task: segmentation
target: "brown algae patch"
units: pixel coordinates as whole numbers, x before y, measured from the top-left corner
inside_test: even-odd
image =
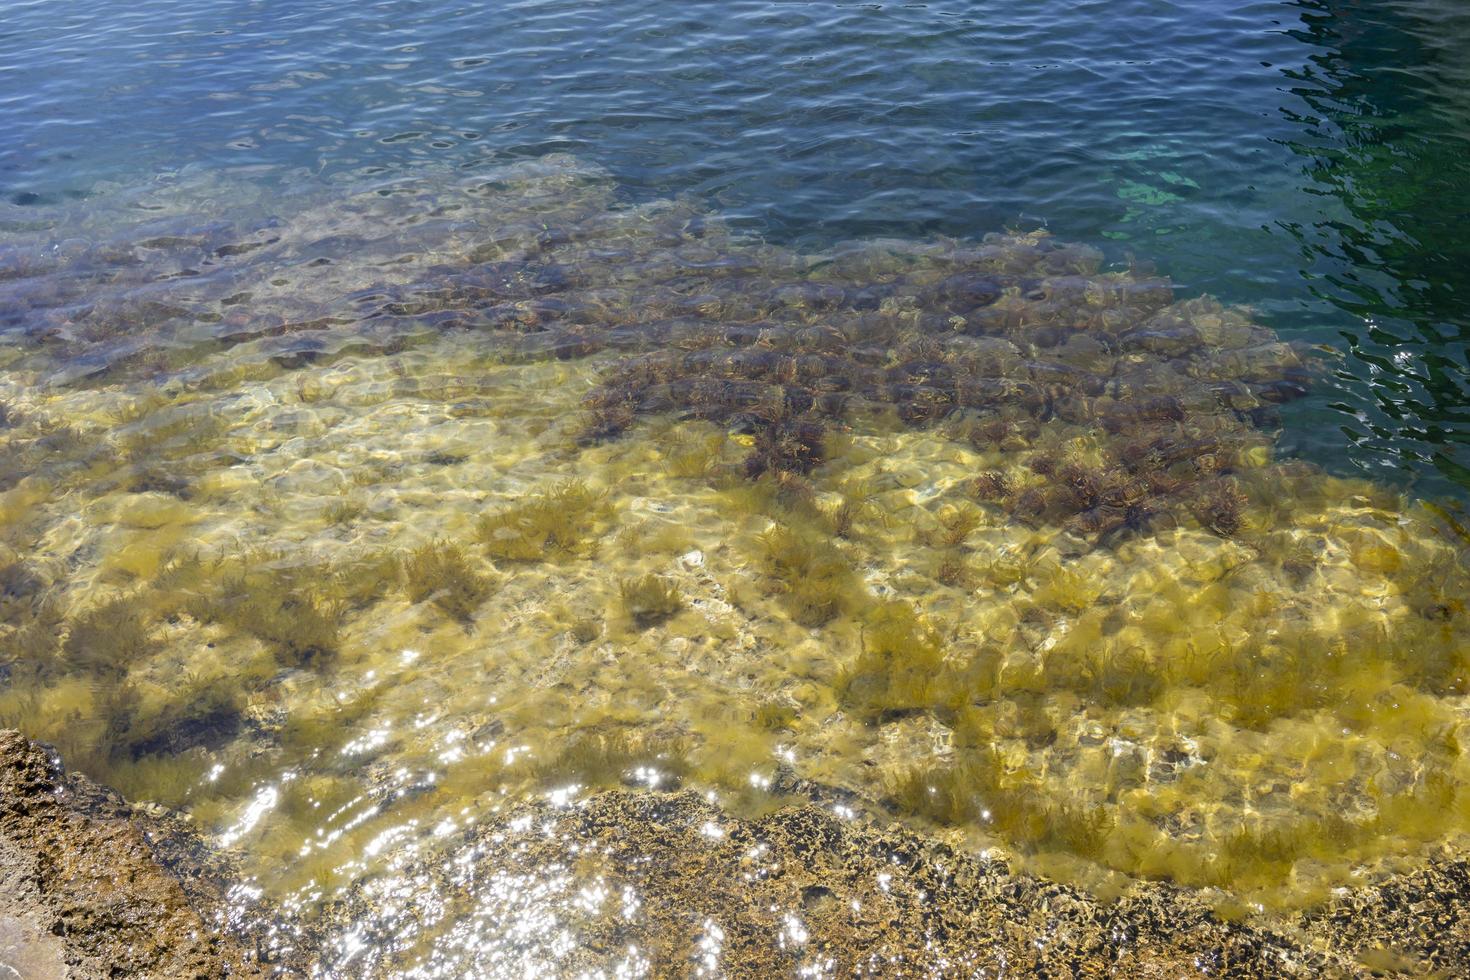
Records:
[[[276,894],[309,908],[483,815],[531,795],[611,784],[694,785],[751,812],[778,802],[766,789],[790,771],[850,800],[1107,894],[1134,876],[1202,888],[1223,910],[1300,906],[1441,851],[1460,853],[1470,821],[1466,738],[1470,573],[1453,514],[1273,453],[1277,406],[1306,392],[1312,365],[1243,310],[1175,296],[1167,280],[1101,270],[1098,253],[1037,234],[990,236],[982,242],[868,242],[805,256],[740,238],[686,203],[617,207],[605,177],[553,159],[483,180],[420,182],[306,203],[287,221],[88,230],[93,246],[56,255],[19,236],[4,254],[7,308],[0,434],[0,722],[57,745],[68,762],[134,796],[185,808]]]

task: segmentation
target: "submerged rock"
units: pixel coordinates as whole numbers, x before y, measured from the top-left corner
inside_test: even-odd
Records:
[[[134,809],[114,793],[77,774],[67,774],[46,750],[15,732],[0,732],[0,976],[18,975],[28,980],[89,980],[102,977],[173,978],[257,977],[271,975],[247,935],[223,926],[225,877],[187,830]]]

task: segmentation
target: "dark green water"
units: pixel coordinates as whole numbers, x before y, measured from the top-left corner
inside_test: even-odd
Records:
[[[138,183],[192,170],[228,170],[259,182],[298,185],[412,171],[429,160],[470,170],[559,150],[603,164],[633,199],[687,193],[771,239],[813,248],[853,236],[978,235],[1003,226],[1047,227],[1066,239],[1103,245],[1114,262],[1153,261],[1187,293],[1256,305],[1267,323],[1291,337],[1337,349],[1331,379],[1289,415],[1284,444],[1343,472],[1361,471],[1437,496],[1470,488],[1470,368],[1467,364],[1470,189],[1470,11],[1453,0],[1246,2],[1151,0],[867,4],[752,2],[700,5],[666,2],[383,2],[150,0],[132,4],[7,3],[0,34],[0,179],[7,224],[103,192],[107,182]]]

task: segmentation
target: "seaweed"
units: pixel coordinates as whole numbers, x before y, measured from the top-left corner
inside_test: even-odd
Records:
[[[8,612],[13,608],[19,606],[24,607],[33,604],[46,587],[46,582],[31,563],[13,557],[5,560],[0,560],[0,601]]]
[[[598,620],[583,618],[574,621],[569,631],[573,638],[579,643],[585,644],[591,642],[601,635],[602,625]]]
[[[665,577],[650,573],[639,578],[623,580],[620,585],[620,597],[624,610],[632,621],[640,628],[646,628],[659,623],[678,613],[683,608],[683,600],[675,584]]]
[[[1028,571],[1038,580],[1031,592],[1031,599],[1043,608],[1054,608],[1073,613],[1078,613],[1088,609],[1101,598],[1106,583],[1094,576],[1087,575],[1073,567],[1047,560]]]
[[[400,583],[403,571],[403,559],[392,550],[385,549],[379,551],[350,555],[334,563],[327,578],[325,592],[348,609],[364,609],[381,600]]]
[[[896,600],[879,604],[864,618],[861,649],[853,662],[843,669],[836,686],[844,702],[870,716],[880,718],[926,709],[964,700],[969,694],[946,683],[944,674],[946,647],[937,629],[918,615],[910,604]]]
[[[406,554],[400,563],[406,592],[412,602],[419,603],[428,600],[452,618],[467,623],[485,598],[492,592],[493,584],[488,578],[473,569],[461,547],[437,540]]]
[[[1099,643],[1093,635],[1081,637],[1069,636],[1066,642],[1057,644],[1048,655],[1043,669],[1048,685],[1056,689],[1076,691],[1096,703],[1118,708],[1146,705],[1156,700],[1164,691],[1166,683],[1144,649],[1134,646],[1119,649],[1114,645]]]
[[[183,609],[200,622],[219,623],[262,640],[272,650],[279,665],[286,667],[317,666],[336,655],[340,641],[340,620],[346,606],[342,600],[329,594],[330,577],[311,567],[283,565],[278,557],[266,554],[248,554],[240,559],[219,563],[207,589],[182,595],[179,601]]]
[[[174,470],[155,464],[134,464],[125,469],[120,482],[120,488],[130,493],[164,493],[187,501],[192,495],[190,480]]]
[[[858,521],[876,512],[872,500],[874,492],[870,484],[860,480],[848,480],[843,482],[838,491],[838,500],[824,509],[824,514],[834,535],[843,538],[850,537]]]
[[[544,760],[534,760],[530,765],[535,775],[543,782],[565,783],[570,780],[602,786],[633,782],[640,767],[657,770],[661,786],[666,779],[675,787],[693,770],[689,758],[693,745],[688,737],[664,733],[649,733],[616,728],[609,730],[583,730],[572,733],[552,756]]]
[[[488,554],[493,558],[511,561],[541,561],[556,558],[587,557],[593,553],[597,528],[613,516],[605,491],[595,490],[581,480],[571,480],[554,486],[516,506],[482,517],[477,532]]]
[[[61,603],[52,596],[47,595],[26,603],[18,609],[18,604],[6,603],[5,624],[11,628],[0,632],[0,681],[14,679],[19,673],[31,677],[43,677],[52,673],[58,665],[58,652],[65,616]]]
[[[940,825],[985,824],[1002,792],[1001,781],[1004,767],[1001,755],[992,745],[966,752],[962,759],[949,764],[929,767],[919,766],[904,769],[889,779],[885,791],[887,801],[903,812],[920,815]]]
[[[218,748],[236,736],[242,724],[243,696],[234,689],[228,677],[211,682],[190,684],[164,704],[161,710],[143,717],[134,706],[118,717],[114,731],[110,733],[111,751],[116,755],[137,759],[145,755],[160,754],[176,755],[192,748]]]
[[[692,428],[681,428],[672,435],[663,470],[672,477],[684,479],[701,479],[709,476],[720,459],[727,438],[724,433],[716,429]]]
[[[1097,860],[1104,852],[1115,825],[1115,817],[1110,809],[1103,806],[1048,800],[1037,791],[1029,787],[1023,790],[1010,792],[1001,800],[993,812],[991,822],[996,831],[1013,844],[1039,851],[1049,851],[1073,854],[1089,860]]]
[[[935,515],[938,527],[928,535],[930,545],[940,548],[958,548],[964,544],[972,532],[984,524],[983,514],[972,505],[947,505]]]
[[[6,550],[0,553],[0,686],[18,674],[34,677],[47,675],[57,667],[56,653],[62,635],[65,616],[61,603],[52,589],[48,569],[23,559]]]
[[[683,555],[696,548],[696,541],[685,526],[673,523],[646,521],[641,523],[626,525],[618,535],[618,543],[629,553],[643,555]]]
[[[1107,807],[1047,799],[1031,781],[1007,771],[1001,755],[993,745],[969,749],[956,761],[936,767],[914,767],[901,772],[887,782],[886,800],[903,812],[916,814],[943,825],[979,825],[1012,844],[1034,850],[1058,851],[1096,860],[1104,855],[1117,820]]]
[[[864,601],[866,594],[846,558],[837,547],[814,532],[777,524],[761,535],[759,557],[762,567],[774,583],[781,602],[795,621],[807,626],[819,626]]]
[[[968,486],[969,493],[977,499],[987,501],[1000,501],[1012,495],[1015,491],[1014,483],[1007,474],[999,470],[988,470],[977,475]]]
[[[83,671],[100,677],[119,678],[127,674],[134,665],[155,653],[158,648],[148,624],[134,602],[127,599],[116,599],[82,612],[69,621],[66,638],[62,645],[62,661],[68,669]]]
[[[767,731],[788,730],[794,727],[798,717],[798,711],[795,706],[779,699],[772,698],[761,701],[753,713],[752,720],[756,726]]]
[[[979,419],[953,428],[978,448],[1023,449],[1036,438],[1038,427],[1057,417],[1093,427],[1099,437],[1116,440],[1179,439],[1180,430],[1206,419],[1219,434],[1190,455],[1202,477],[1221,471],[1229,440],[1244,441],[1250,422],[1235,406],[1254,397],[1298,397],[1302,368],[1288,348],[1256,350],[1266,335],[1249,327],[1206,335],[1186,324],[1195,313],[1187,304],[1165,309],[1172,293],[1166,282],[1109,275],[1038,288],[1020,272],[966,269],[957,252],[958,267],[935,263],[942,282],[986,285],[978,294],[967,285],[938,287],[932,278],[909,282],[901,271],[874,285],[825,284],[820,305],[786,300],[811,293],[811,283],[776,287],[771,297],[749,297],[742,303],[708,303],[703,296],[684,306],[677,292],[658,294],[675,319],[650,322],[637,351],[617,365],[587,399],[590,436],[603,439],[624,431],[640,416],[669,412],[725,424],[752,435],[755,445],[745,467],[750,478],[781,470],[804,475],[824,460],[824,433],[864,407],[892,413],[902,425],[921,426],[968,415]],[[1236,362],[1249,363],[1250,380],[1209,388],[1215,400],[1182,398],[1174,390],[1198,384],[1190,374],[1223,379]],[[1074,492],[1073,511],[1090,510],[1098,501],[1086,479],[1061,482]],[[1053,476],[1065,462],[1044,451],[1030,461],[1037,475]],[[997,239],[996,246],[1019,256],[1035,244],[1021,235]],[[1070,321],[1090,328],[1085,337],[1062,325]],[[715,277],[700,284],[717,292],[723,284]],[[1016,269],[1029,267],[1034,258],[1019,259]],[[1276,385],[1285,377],[1297,388]]]
[[[366,508],[360,503],[356,501],[343,499],[334,501],[328,505],[323,514],[323,518],[328,525],[345,525],[355,523],[365,512]]]
[[[1237,484],[1229,479],[1220,479],[1201,485],[1192,504],[1192,510],[1202,525],[1222,537],[1232,537],[1239,533],[1245,525],[1243,513],[1247,500]]]
[[[934,566],[933,577],[942,584],[957,587],[967,585],[972,579],[971,569],[964,553],[955,547],[942,552]]]
[[[1263,729],[1279,718],[1320,707],[1327,701],[1332,678],[1322,672],[1323,664],[1300,644],[1278,642],[1268,645],[1251,643],[1236,650],[1219,664],[1221,689],[1236,724],[1249,728]]]
[[[230,427],[227,420],[211,413],[203,412],[191,405],[180,405],[169,411],[159,410],[132,424],[117,435],[118,449],[124,458],[136,461],[145,466],[155,465],[158,460],[179,460],[200,455],[218,444]]]
[[[825,429],[820,423],[810,420],[792,420],[761,427],[756,430],[754,447],[744,464],[745,474],[752,479],[769,472],[806,474],[824,459],[824,445]]]
[[[470,329],[486,332],[487,364],[600,356],[596,362],[539,376],[595,380],[578,419],[534,418],[539,457],[516,465],[611,466],[633,496],[651,492],[636,463],[659,459],[642,444],[628,461],[606,446],[575,457],[570,441],[610,440],[647,425],[666,476],[712,486],[756,577],[748,580],[702,527],[688,534],[654,520],[627,522],[614,546],[625,558],[706,550],[714,583],[798,659],[790,688],[753,676],[749,703],[695,719],[706,777],[742,781],[779,735],[807,750],[832,729],[862,745],[867,763],[908,738],[950,735],[943,755],[884,774],[884,801],[900,810],[994,836],[1017,852],[1059,852],[1137,874],[1279,895],[1284,880],[1329,881],[1347,861],[1408,851],[1470,827],[1453,703],[1470,688],[1461,522],[1271,455],[1275,405],[1306,392],[1300,357],[1244,312],[1203,301],[1173,302],[1170,285],[1141,269],[1099,275],[1096,253],[1035,235],[998,235],[976,243],[851,245],[819,258],[687,232],[688,217],[637,212],[507,230],[467,262],[438,256],[416,281],[386,283],[349,298],[350,316],[231,297],[189,314],[249,354],[197,363],[192,352],[147,350],[177,311],[115,302],[63,337],[26,309],[19,356],[45,366],[52,350],[87,351],[111,366],[77,385],[117,408],[111,447],[98,447],[96,418],[61,426],[38,409],[0,414],[3,532],[18,551],[0,564],[0,701],[6,717],[59,740],[80,761],[138,775],[174,752],[193,760],[242,733],[243,690],[289,707],[279,749],[293,765],[391,701],[377,688],[303,709],[318,685],[289,671],[327,665],[349,620],[394,592],[423,605],[410,617],[386,607],[352,622],[354,636],[385,629],[428,630],[432,644],[454,641],[419,618],[473,619],[493,584],[488,562],[571,561],[593,556],[617,518],[606,495],[580,481],[489,497],[476,539],[326,558],[348,535],[312,526],[300,552],[239,552],[211,562],[175,556],[142,592],[118,599],[119,565],[59,582],[37,557],[69,539],[38,519],[72,490],[188,495],[214,481],[201,471],[285,438],[304,416],[273,411],[220,456],[235,417],[204,400],[250,377],[309,402],[331,396],[328,349],[387,355]],[[617,691],[605,726],[559,698],[534,699],[540,730],[594,724],[539,760],[506,762],[540,780],[627,781],[647,766],[688,773],[689,738],[642,733],[648,691]],[[420,356],[383,364],[392,393],[442,400],[449,415],[508,417],[521,409],[475,369],[431,378]],[[684,581],[641,574],[621,586],[619,619],[647,629],[679,612]],[[164,645],[198,640],[229,658],[229,680],[187,678],[163,692]],[[531,615],[554,644],[597,643],[604,624],[581,599]],[[131,320],[143,323],[129,360],[84,339]],[[347,497],[314,504],[327,523],[358,521],[363,512]],[[113,383],[159,371],[160,386],[124,404]],[[461,453],[417,451],[409,470],[461,466]],[[388,463],[366,463],[349,476],[355,485],[393,483]],[[834,780],[860,784],[870,767],[845,759]],[[711,632],[703,616],[687,615],[670,631]],[[1282,760],[1313,739],[1338,748]],[[615,632],[638,657],[658,644]],[[1350,802],[1364,815],[1342,823],[1330,811]],[[159,781],[180,784],[190,773],[159,768]],[[473,478],[467,465],[429,482]],[[136,293],[178,294],[164,281]],[[317,365],[287,382],[277,370]]]

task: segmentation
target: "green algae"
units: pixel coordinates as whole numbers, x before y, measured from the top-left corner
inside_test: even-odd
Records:
[[[148,310],[99,304],[96,325],[52,352],[18,342],[4,374],[0,511],[0,720],[58,745],[67,759],[141,797],[182,804],[279,885],[271,861],[306,850],[307,876],[344,887],[373,868],[368,843],[413,819],[426,825],[569,784],[615,785],[654,771],[756,809],[785,769],[890,816],[1099,889],[1132,875],[1218,891],[1221,907],[1295,906],[1467,840],[1470,766],[1464,753],[1470,624],[1465,543],[1450,512],[1273,455],[1274,407],[1311,383],[1306,361],[1243,311],[1173,296],[1169,283],[1138,271],[1100,272],[1096,252],[1038,235],[997,235],[980,242],[856,243],[813,257],[743,240],[680,203],[611,210],[604,185],[527,177],[519,190],[435,188],[479,216],[475,234],[419,228],[415,197],[331,204],[292,221],[297,237],[314,221],[360,236],[365,253],[310,280],[256,252],[223,258],[256,299],[200,292]],[[403,277],[384,283],[374,227],[393,220],[425,238],[422,254],[395,240]],[[112,346],[120,336],[170,352],[146,365]],[[67,273],[104,291],[106,263],[98,256]],[[552,186],[534,207],[516,195]]]

